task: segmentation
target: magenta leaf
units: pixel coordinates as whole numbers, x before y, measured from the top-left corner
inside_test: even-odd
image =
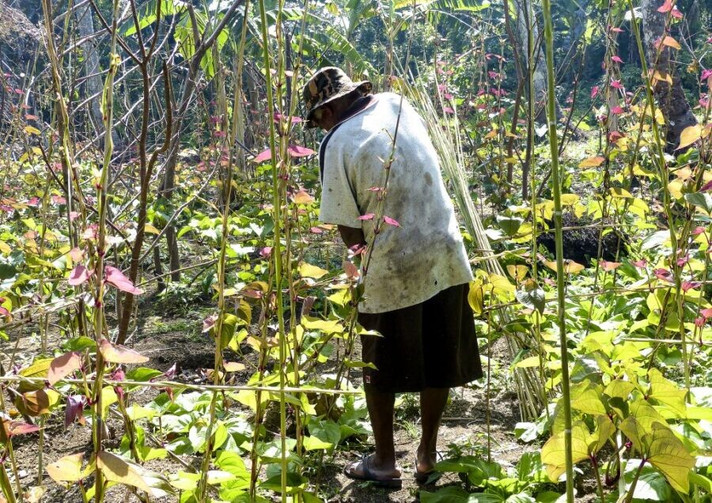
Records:
[[[68,283],[72,286],[76,286],[80,285],[84,283],[89,279],[90,275],[89,271],[82,265],[77,265],[72,271],[69,278]]]
[[[110,266],[105,266],[105,276],[106,282],[114,286],[118,289],[122,291],[136,295],[144,293],[142,289],[138,288],[117,268]]]
[[[374,218],[375,214],[373,213],[368,213],[364,215],[358,217],[358,220],[363,221],[371,220]]]
[[[672,273],[669,271],[665,269],[659,268],[660,269],[655,269],[653,272],[656,277],[661,280],[669,282],[672,282]]]
[[[591,91],[591,97],[592,99],[596,97],[598,95],[599,91],[599,86],[593,86],[592,90]]]
[[[699,190],[702,191],[707,191],[712,190],[712,181],[711,181],[707,183]]]
[[[701,283],[697,281],[683,281],[681,284],[681,289],[685,292],[690,291],[688,290],[699,288],[701,285]]]
[[[622,64],[623,62],[623,60],[618,56],[616,55],[611,58],[614,62]]]
[[[296,145],[289,145],[287,149],[288,153],[291,157],[303,157],[312,155],[316,153],[316,152],[308,148]]]
[[[83,424],[83,418],[82,413],[87,401],[85,397],[80,395],[71,395],[67,397],[67,405],[65,411],[65,428],[74,423],[79,417],[79,422]]]
[[[622,89],[623,87],[620,80],[612,80],[611,83],[611,87],[618,89]]]

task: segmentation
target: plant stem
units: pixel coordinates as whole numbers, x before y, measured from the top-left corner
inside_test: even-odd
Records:
[[[566,331],[565,292],[563,254],[562,216],[561,195],[561,186],[558,157],[558,146],[556,125],[555,90],[555,82],[553,55],[553,21],[551,15],[551,0],[542,0],[546,49],[547,79],[547,114],[549,141],[551,156],[552,187],[554,203],[555,240],[557,272],[558,322],[560,335],[562,380],[561,378],[564,424],[565,454],[566,468],[566,494],[568,503],[574,503],[574,480],[572,446],[572,428],[569,380],[568,353]]]

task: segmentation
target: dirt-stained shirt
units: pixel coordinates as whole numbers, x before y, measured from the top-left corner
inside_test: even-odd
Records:
[[[323,222],[362,229],[371,257],[364,277],[364,298],[359,305],[359,312],[370,313],[388,312],[421,303],[447,288],[471,281],[472,275],[452,203],[443,184],[437,155],[421,118],[409,103],[394,93],[375,94],[375,104],[350,117],[332,129],[322,142],[319,156],[322,161],[322,196],[319,219]],[[380,233],[374,237],[374,229],[379,213],[392,223],[382,223]],[[392,159],[386,192],[382,190],[386,183],[388,161]],[[379,212],[378,197],[384,197],[383,210]],[[371,219],[359,219],[370,214],[376,215]]]

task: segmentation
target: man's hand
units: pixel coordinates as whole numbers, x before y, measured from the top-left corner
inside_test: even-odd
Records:
[[[365,239],[363,234],[362,229],[338,225],[338,229],[344,242],[346,246],[350,248],[356,245],[365,245]]]

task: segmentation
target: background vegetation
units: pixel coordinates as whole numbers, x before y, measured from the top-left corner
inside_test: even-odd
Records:
[[[320,134],[303,128],[300,87],[322,65],[337,65],[378,88],[406,94],[427,121],[462,220],[476,277],[470,294],[488,370],[486,381],[469,387],[485,412],[485,434],[449,447],[437,469],[460,475],[417,489],[420,501],[710,501],[712,428],[710,262],[712,187],[709,120],[712,77],[712,9],[701,0],[471,1],[266,1],[92,0],[69,2],[0,2],[0,282],[2,497],[7,501],[122,501],[316,501],[349,499],[327,467],[366,441],[369,431],[359,380],[354,299],[359,283],[358,257],[346,255],[332,226],[318,223],[319,175],[315,151]],[[493,455],[492,411],[507,389],[516,393],[520,421],[514,430],[521,449],[511,465]],[[181,370],[150,350],[153,341],[166,333],[187,362],[192,348],[211,346],[209,360]],[[403,429],[416,428],[405,414]],[[29,445],[30,463],[19,455]]]

